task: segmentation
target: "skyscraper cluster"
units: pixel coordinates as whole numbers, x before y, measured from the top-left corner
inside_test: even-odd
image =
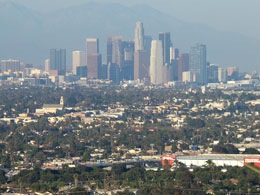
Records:
[[[72,73],[80,77],[86,77],[89,79],[108,79],[115,82],[119,82],[123,80],[141,80],[149,82],[152,84],[163,84],[171,81],[190,82],[195,82],[199,84],[205,84],[208,82],[217,82],[215,81],[225,82],[229,75],[236,75],[236,71],[235,68],[229,70],[228,75],[225,69],[221,69],[217,65],[207,64],[207,47],[203,44],[196,44],[192,46],[189,53],[180,53],[179,49],[174,46],[171,40],[171,36],[170,32],[159,32],[158,40],[154,40],[151,36],[145,34],[143,23],[139,21],[136,25],[134,32],[134,41],[125,41],[122,36],[109,36],[107,39],[107,61],[102,63],[102,56],[100,52],[99,38],[86,38],[86,52],[82,51],[73,51],[73,62]],[[50,49],[50,59],[45,62],[45,69],[51,72],[54,71],[59,75],[65,74],[66,70],[66,49]]]

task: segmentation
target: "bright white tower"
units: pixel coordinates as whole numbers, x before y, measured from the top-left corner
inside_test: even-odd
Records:
[[[85,66],[85,53],[81,51],[73,51],[73,74],[76,75],[77,73],[77,67],[81,66]]]
[[[150,66],[150,75],[151,83],[154,84],[162,84],[163,82],[163,57],[162,46],[162,42],[159,40],[153,40],[151,44],[151,49]]]

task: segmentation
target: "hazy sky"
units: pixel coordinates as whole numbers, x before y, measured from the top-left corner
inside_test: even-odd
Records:
[[[249,36],[254,37],[260,40],[260,14],[259,10],[260,6],[260,0],[0,0],[1,1],[12,1],[17,2],[33,9],[41,11],[48,11],[66,7],[77,4],[85,3],[90,2],[104,2],[108,3],[117,2],[123,5],[127,5],[146,4],[185,21],[193,23],[199,23],[206,24],[219,30],[226,31],[240,32],[241,33]]]

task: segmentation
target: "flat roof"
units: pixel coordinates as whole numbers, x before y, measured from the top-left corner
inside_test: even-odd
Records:
[[[176,159],[179,160],[242,160],[246,157],[255,157],[260,158],[260,155],[241,154],[202,154],[200,155],[192,155],[176,156]]]

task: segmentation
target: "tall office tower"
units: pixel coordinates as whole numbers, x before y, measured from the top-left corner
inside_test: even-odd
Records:
[[[195,77],[193,81],[197,82],[199,84],[206,84],[207,82],[207,56],[206,45],[201,44],[197,44],[192,47],[191,46],[190,57],[190,71],[191,71],[193,76]]]
[[[173,60],[178,60],[179,56],[179,49],[177,48],[170,47],[170,62]]]
[[[171,61],[171,65],[173,70],[173,80],[170,81],[178,81],[179,79],[179,61],[176,59]]]
[[[100,78],[102,62],[102,57],[100,53],[99,55],[99,39],[95,39],[96,38],[92,39],[86,39],[86,43],[87,49],[86,48],[87,54],[87,77],[90,79],[98,79]]]
[[[135,34],[135,51],[144,50],[144,32],[143,23],[139,21],[139,22],[136,23]]]
[[[102,64],[101,71],[101,76],[100,74],[101,78],[102,79],[108,79],[108,65],[106,64]]]
[[[86,66],[85,61],[86,63],[85,56],[85,52],[79,51],[73,51],[73,74],[76,75],[77,75],[77,67],[81,67]]]
[[[227,70],[227,75],[229,80],[237,80],[239,77],[239,68],[237,67],[228,67]]]
[[[107,69],[108,73],[107,74],[108,80],[113,80],[111,81],[116,82],[118,83],[120,81],[119,76],[119,68],[117,64],[113,63],[109,63]]]
[[[170,32],[162,32],[160,33],[159,34],[159,41],[160,39],[162,43],[163,53],[163,63],[166,64],[166,63],[169,64],[170,62],[170,48],[172,44],[171,41]]]
[[[9,72],[7,71],[15,72],[20,71],[20,61],[18,60],[8,59],[10,60],[2,60],[1,63],[1,68],[2,72]]]
[[[121,69],[122,64],[123,66],[124,58],[124,54],[123,41],[123,37],[121,36],[109,36],[107,40],[107,64],[112,63],[110,64],[114,63],[118,65]]]
[[[183,81],[182,75],[183,77],[183,72],[185,72],[189,71],[189,54],[185,53],[186,54],[179,54],[178,61],[178,79],[179,81]]]
[[[226,75],[226,69],[222,68],[218,68],[218,81],[221,82],[226,82],[227,80],[227,75],[226,77],[227,73]]]
[[[50,59],[46,59],[45,62],[45,72],[49,72],[50,70]]]
[[[85,65],[83,66],[78,66],[76,69],[76,75],[79,77],[87,77],[87,66]]]
[[[149,70],[150,54],[145,50],[138,50],[140,51],[136,51],[134,57],[134,80],[140,79],[141,80],[148,79],[149,77]]]
[[[89,79],[99,79],[101,74],[102,58],[101,54],[88,54],[87,57],[87,74]]]
[[[121,79],[126,80],[133,80],[134,78],[134,46],[134,42],[132,41],[125,41],[123,42],[124,54],[124,60],[123,67],[122,67],[120,75],[121,75]]]
[[[153,39],[152,40],[152,36],[148,35],[145,35],[144,38],[144,50],[148,51],[149,55],[151,52],[151,43]]]
[[[158,40],[153,40],[151,46],[151,51],[150,64],[151,62],[150,69],[150,79],[152,84],[162,84],[163,82],[163,56],[162,45],[162,41]]]
[[[176,69],[178,68],[178,64],[177,62],[176,64],[177,60],[173,60],[171,64],[167,64],[163,66],[163,83],[166,83],[170,81],[176,81],[177,76],[176,71],[178,74],[178,71]],[[177,67],[176,65],[177,63]]]
[[[208,66],[207,67],[208,83],[217,83],[218,81],[218,74],[219,66],[216,64],[211,64]]]
[[[117,81],[116,82],[120,81],[120,73],[123,67],[124,63],[124,48],[123,37],[121,36],[109,36],[107,40],[107,59],[108,71],[108,78],[113,78],[113,81]],[[110,73],[114,75],[109,75]],[[111,72],[110,70],[111,68]],[[113,73],[116,73],[114,74]]]
[[[95,38],[90,38],[86,39],[86,53],[89,54],[95,54],[99,53],[99,39]]]
[[[51,72],[53,70],[58,71],[56,72],[60,75],[65,75],[66,71],[66,49],[51,49],[50,52],[50,68]]]

